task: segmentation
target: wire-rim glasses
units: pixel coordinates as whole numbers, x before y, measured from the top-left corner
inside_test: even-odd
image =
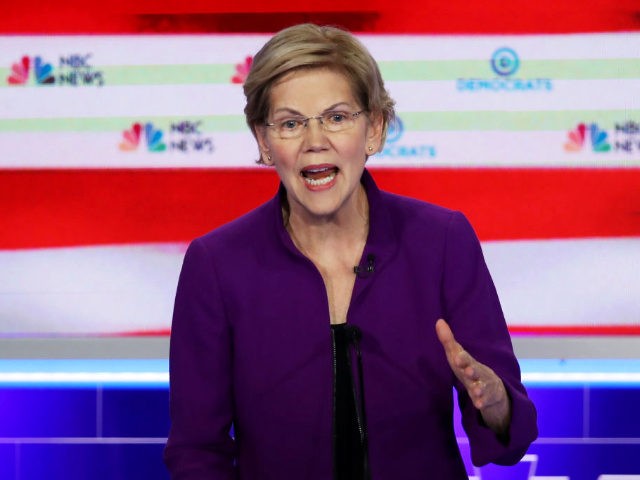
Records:
[[[283,139],[292,139],[300,137],[306,129],[310,120],[318,120],[321,126],[325,131],[332,132],[339,132],[347,130],[353,127],[357,119],[363,112],[363,110],[354,113],[342,111],[336,111],[334,110],[325,112],[320,115],[307,117],[297,116],[288,117],[281,119],[277,119],[272,123],[265,123],[265,126],[269,127]]]

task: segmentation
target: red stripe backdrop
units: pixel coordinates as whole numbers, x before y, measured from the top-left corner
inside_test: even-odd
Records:
[[[5,171],[0,174],[0,203],[5,209],[3,227],[0,231],[0,249],[149,242],[186,241],[236,217],[271,197],[278,187],[275,172],[265,169],[147,170],[81,170]],[[373,174],[382,188],[463,211],[469,216],[482,240],[534,239],[627,236],[640,236],[640,169],[376,169]]]
[[[637,0],[591,0],[587,2],[579,0],[548,1],[514,0],[484,0],[480,1],[458,0],[423,1],[399,0],[391,2],[380,0],[326,0],[322,2],[293,3],[283,0],[237,2],[233,0],[191,0],[187,2],[180,0],[111,0],[107,2],[92,3],[81,0],[59,0],[55,3],[41,0],[6,1],[0,19],[0,33],[114,33],[271,32],[293,23],[309,21],[342,25],[354,31],[386,33],[550,33],[620,31],[638,30],[640,26],[640,6]]]

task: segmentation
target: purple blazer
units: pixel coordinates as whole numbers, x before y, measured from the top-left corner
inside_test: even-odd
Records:
[[[165,451],[165,460],[173,480],[329,480],[333,478],[333,371],[328,305],[323,279],[313,263],[295,247],[283,224],[280,197],[286,194],[281,186],[278,195],[255,210],[193,241],[186,252],[176,295],[170,349],[171,428]],[[537,436],[536,411],[525,390],[498,299],[476,235],[464,215],[413,199],[379,191],[367,170],[362,177],[370,205],[370,229],[362,260],[374,255],[375,272],[357,277],[346,321],[360,328],[371,480],[454,480],[467,478],[453,431],[453,387],[458,388],[459,404],[474,464],[515,464]],[[512,420],[507,439],[499,439],[485,424],[450,369],[434,329],[437,318],[447,319],[458,341],[478,360],[491,367],[502,378],[512,403]],[[228,434],[233,424],[235,440]]]

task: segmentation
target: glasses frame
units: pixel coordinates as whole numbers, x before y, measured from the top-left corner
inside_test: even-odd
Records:
[[[340,113],[347,114],[350,120],[356,120],[366,110],[362,110],[355,112],[329,111],[320,115],[305,117],[291,117],[282,121],[285,122],[294,119],[300,121],[304,128],[300,130],[300,133],[290,137],[284,136],[277,130],[276,130],[280,139],[286,140],[299,138],[307,128],[310,120],[316,119],[319,123],[324,131],[332,133],[343,131],[343,130],[332,131],[327,129],[323,120],[326,115]],[[279,123],[273,123],[265,122],[265,127],[277,127]],[[350,129],[352,125],[344,129],[346,130]]]

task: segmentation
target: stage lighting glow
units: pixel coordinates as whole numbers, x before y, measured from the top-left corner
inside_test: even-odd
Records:
[[[43,387],[65,386],[88,387],[102,386],[169,387],[168,359],[119,359],[107,360],[85,359],[63,360],[6,360],[0,360],[0,387],[22,386]],[[640,359],[578,359],[564,360],[542,359],[524,359],[520,361],[524,384],[531,386],[570,386],[583,385],[604,386],[627,385],[640,386]]]

